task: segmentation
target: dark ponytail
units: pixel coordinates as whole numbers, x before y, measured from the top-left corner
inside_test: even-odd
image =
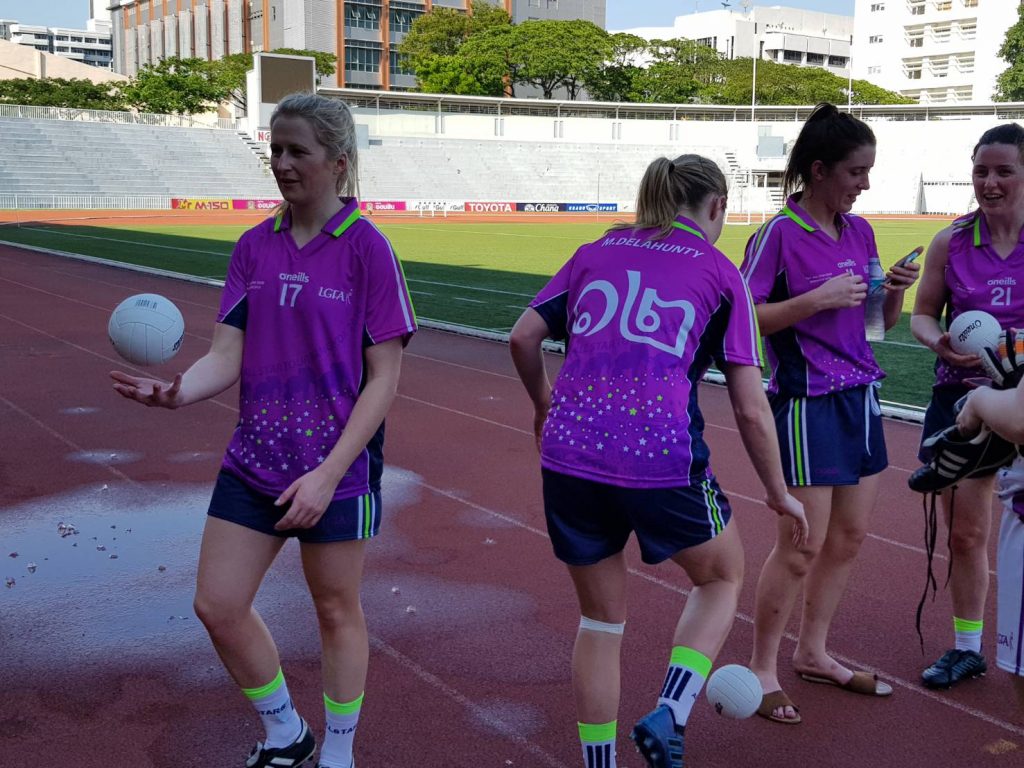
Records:
[[[804,125],[792,149],[783,178],[783,192],[787,196],[810,185],[813,162],[821,161],[828,169],[847,158],[854,150],[867,145],[873,146],[877,143],[874,134],[866,124],[849,114],[839,111],[835,105],[823,103],[816,107]]]

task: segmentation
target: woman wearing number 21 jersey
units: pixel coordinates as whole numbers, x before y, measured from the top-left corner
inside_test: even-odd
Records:
[[[954,404],[969,391],[965,379],[984,376],[978,357],[954,353],[940,319],[944,315],[947,324],[963,311],[980,310],[993,315],[1003,328],[1024,326],[1024,128],[1011,123],[985,131],[972,153],[972,178],[978,209],[956,221],[937,235],[929,247],[910,327],[918,340],[936,353],[936,379],[922,432],[923,438],[955,423]],[[982,652],[983,617],[989,579],[988,549],[995,470],[985,476],[965,478],[952,490],[942,492],[942,504],[949,535],[951,563],[950,588],[953,614],[954,646],[922,673],[922,681],[927,687],[944,689],[985,672],[988,666]]]

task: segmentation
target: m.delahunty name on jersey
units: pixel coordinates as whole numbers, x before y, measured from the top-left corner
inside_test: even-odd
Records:
[[[625,237],[607,237],[601,243],[601,247],[614,246],[625,246],[677,254],[688,254],[696,258],[703,255],[702,251],[692,247],[679,245],[664,241],[656,241]]]

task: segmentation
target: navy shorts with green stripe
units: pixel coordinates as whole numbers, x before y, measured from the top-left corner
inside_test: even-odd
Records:
[[[855,485],[863,477],[881,472],[888,465],[877,387],[866,385],[831,394],[807,398],[795,398],[773,395],[769,397],[779,439],[784,476],[789,487]]]
[[[379,489],[367,494],[331,502],[316,525],[310,528],[298,528],[281,531],[275,530],[274,526],[286,513],[288,507],[275,507],[275,496],[266,495],[254,490],[233,474],[220,470],[208,511],[209,516],[228,521],[268,535],[283,538],[295,537],[303,543],[324,543],[372,538],[379,532],[382,504]]]
[[[683,549],[701,544],[714,538],[723,531],[731,517],[730,504],[713,476],[689,486],[648,489],[621,487],[576,477],[542,468],[545,513],[548,530],[556,557],[569,565],[580,566],[591,565],[622,551],[631,533],[635,531],[643,562],[650,564],[660,563]]]

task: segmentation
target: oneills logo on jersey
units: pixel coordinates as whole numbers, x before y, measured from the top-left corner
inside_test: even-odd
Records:
[[[281,281],[292,283],[309,283],[309,277],[303,272],[293,274],[283,273],[278,274]]]
[[[847,260],[836,263],[837,268],[842,269],[846,269],[853,268],[857,266],[856,261],[851,259],[847,259]]]

